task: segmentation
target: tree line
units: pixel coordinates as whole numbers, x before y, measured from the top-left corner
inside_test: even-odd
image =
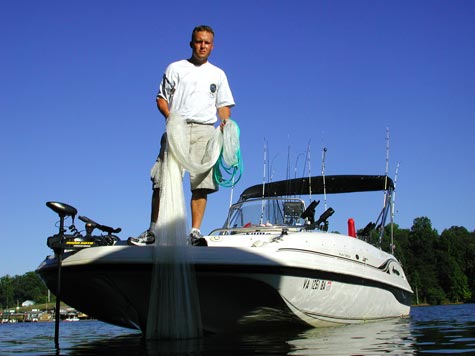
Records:
[[[443,231],[440,235],[432,226],[430,219],[426,217],[421,217],[414,219],[411,229],[402,229],[395,223],[393,227],[393,241],[395,246],[394,255],[402,264],[407,278],[415,293],[413,303],[428,304],[437,304],[475,302],[475,231],[469,232],[466,228],[454,226]],[[48,289],[35,272],[29,272],[20,276],[11,276],[7,275],[0,278],[0,310],[14,307],[26,300],[32,300],[38,303],[47,303]],[[387,224],[381,246],[382,250],[389,251],[391,243],[391,227]],[[374,230],[368,239],[374,244],[379,244],[379,236]],[[52,302],[55,296],[51,295]]]
[[[475,231],[470,232],[464,227],[453,226],[439,234],[432,226],[431,220],[425,216],[414,219],[411,229],[400,229],[396,223],[393,227],[394,255],[401,262],[408,280],[414,292],[413,303],[436,305],[437,304],[475,302]],[[391,242],[390,226],[387,224],[381,246],[383,250],[389,251]],[[372,242],[377,239],[376,235],[371,235]]]
[[[13,309],[18,306],[21,306],[22,303],[27,300],[31,300],[37,303],[48,303],[48,290],[46,286],[40,278],[35,272],[28,272],[22,275],[11,276],[7,275],[0,278],[0,311],[6,309]],[[51,293],[52,301],[55,300],[53,295]]]

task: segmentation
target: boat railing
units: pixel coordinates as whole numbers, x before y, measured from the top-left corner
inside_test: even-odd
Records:
[[[211,231],[207,236],[227,235],[246,234],[253,235],[279,233],[279,234],[283,233],[292,232],[302,231],[303,226],[298,226],[276,225],[263,225],[255,226],[251,225],[246,227],[224,228],[218,228]]]

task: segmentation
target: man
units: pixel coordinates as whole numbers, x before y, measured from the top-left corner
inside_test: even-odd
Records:
[[[163,77],[157,96],[157,106],[161,114],[167,119],[171,112],[179,114],[186,122],[191,135],[190,146],[190,152],[195,162],[200,163],[205,152],[206,144],[216,130],[213,125],[217,122],[216,113],[221,121],[220,127],[224,126],[231,115],[231,108],[235,105],[233,97],[224,71],[210,63],[208,59],[213,49],[214,43],[214,32],[211,27],[202,25],[194,28],[190,44],[192,51],[190,59],[174,62],[168,66]],[[208,194],[218,191],[218,185],[213,180],[212,169],[205,173],[196,175],[190,173],[192,228],[190,234],[190,240],[192,244],[198,244],[203,241],[200,229],[206,207]],[[160,189],[160,169],[152,169],[152,179],[154,183],[150,228],[137,238],[132,237],[128,239],[129,244],[142,246],[155,242],[154,228],[158,218]],[[162,136],[161,149],[157,162],[163,160],[164,147],[166,143],[166,138]]]

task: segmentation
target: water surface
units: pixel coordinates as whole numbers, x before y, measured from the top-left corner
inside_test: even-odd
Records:
[[[61,322],[59,339],[60,347],[59,353],[54,346],[54,322],[0,324],[0,355],[95,355],[103,353],[116,356],[125,355],[305,355],[377,355],[390,354],[399,355],[422,354],[475,354],[475,304],[458,305],[421,307],[412,307],[410,318],[363,324],[319,329],[274,331],[225,335],[212,335],[199,339],[175,341],[145,341],[139,332],[110,325],[97,321]]]

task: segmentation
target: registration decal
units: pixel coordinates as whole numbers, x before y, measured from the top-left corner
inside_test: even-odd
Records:
[[[305,279],[303,285],[303,289],[313,290],[326,291],[330,291],[332,287],[332,281],[317,279]]]

